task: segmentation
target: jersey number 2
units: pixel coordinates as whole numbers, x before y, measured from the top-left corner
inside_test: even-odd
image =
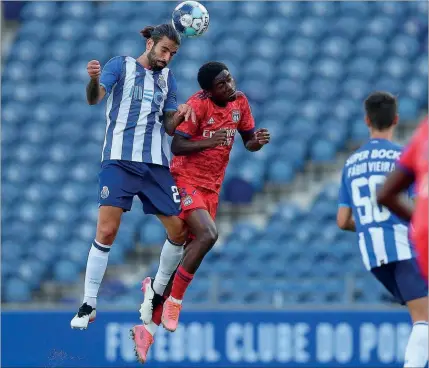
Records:
[[[387,208],[378,205],[376,201],[377,186],[382,185],[386,178],[382,175],[374,175],[368,178],[362,177],[355,179],[351,182],[351,186],[353,201],[356,206],[359,216],[360,224],[365,225],[374,222],[383,222],[389,219],[391,214]],[[369,196],[361,196],[361,189],[365,187],[368,187],[369,191]]]
[[[173,199],[175,203],[179,203],[181,202],[180,199],[180,195],[177,187],[175,186],[171,186],[171,189],[173,193]]]

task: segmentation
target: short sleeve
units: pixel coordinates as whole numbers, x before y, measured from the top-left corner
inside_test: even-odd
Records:
[[[177,83],[175,78],[172,72],[170,71],[169,70],[167,85],[168,85],[168,89],[167,98],[165,102],[163,112],[169,111],[177,111],[178,107],[177,98]]]
[[[412,139],[408,146],[406,146],[397,163],[396,166],[399,169],[405,172],[410,175],[414,175],[414,171],[415,153],[418,143],[417,134],[415,134]]]
[[[238,128],[238,130],[240,134],[247,133],[252,133],[255,129],[255,124],[251,109],[248,101],[245,95],[243,93],[243,96],[242,94],[243,100],[241,104],[241,114],[242,114]]]
[[[339,190],[338,206],[341,207],[352,207],[352,204],[349,193],[347,189],[347,186],[345,174],[346,171],[345,168],[343,170],[341,182]]]
[[[120,79],[122,71],[123,61],[123,57],[119,56],[111,59],[107,62],[102,71],[100,79],[100,85],[103,86],[106,91],[106,94],[110,94],[113,87]]]
[[[204,118],[205,112],[205,104],[204,100],[201,100],[197,98],[192,98],[186,102],[192,107],[195,113],[196,117],[196,121],[195,123],[190,120],[185,121],[179,125],[176,129],[175,134],[183,136],[187,138],[191,138],[197,135],[201,122]]]

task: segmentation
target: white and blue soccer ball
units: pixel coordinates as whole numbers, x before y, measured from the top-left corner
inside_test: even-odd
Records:
[[[194,1],[184,1],[175,8],[172,15],[172,23],[177,32],[186,37],[199,37],[207,31],[209,24],[209,14],[206,8],[198,2]]]

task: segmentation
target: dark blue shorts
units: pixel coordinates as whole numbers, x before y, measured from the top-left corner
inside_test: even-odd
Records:
[[[121,208],[128,212],[131,209],[134,196],[137,195],[142,202],[144,213],[156,215],[159,214],[167,216],[178,215],[180,212],[180,197],[175,183],[168,168],[160,165],[120,160],[104,160],[101,165],[101,170],[99,174],[99,206],[112,206]]]
[[[409,301],[428,296],[427,285],[422,277],[415,259],[412,259],[389,263],[372,269],[372,272],[375,276],[395,298],[400,304],[404,305]]]

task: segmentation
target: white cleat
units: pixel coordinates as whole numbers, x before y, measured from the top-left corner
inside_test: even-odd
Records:
[[[95,322],[94,321],[96,317],[96,309],[90,306],[86,303],[84,303],[79,309],[78,313],[75,315],[70,324],[72,329],[78,329],[82,330],[87,329],[89,323]]]
[[[139,311],[140,313],[140,318],[144,324],[148,325],[152,322],[152,318],[153,312],[157,304],[161,303],[163,299],[160,295],[156,294],[153,289],[153,285],[154,279],[147,277],[142,283],[142,290],[144,294],[144,300]]]

